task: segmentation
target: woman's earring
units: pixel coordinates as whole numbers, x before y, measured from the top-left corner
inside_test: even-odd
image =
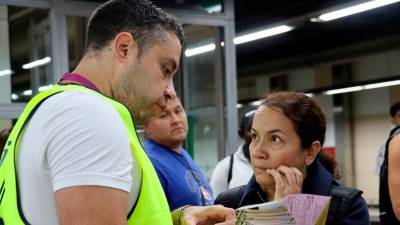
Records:
[[[312,160],[308,160],[310,161],[307,161],[307,166],[310,166],[311,165],[313,161]]]

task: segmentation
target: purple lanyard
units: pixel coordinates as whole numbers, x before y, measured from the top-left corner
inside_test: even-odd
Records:
[[[86,78],[81,75],[74,73],[64,73],[64,74],[60,80],[61,81],[65,80],[66,81],[73,81],[78,83],[86,87],[95,91],[99,92],[98,88],[90,81]]]

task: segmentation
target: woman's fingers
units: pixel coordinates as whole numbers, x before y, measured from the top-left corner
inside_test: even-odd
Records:
[[[268,169],[266,172],[272,176],[274,178],[275,182],[275,197],[276,199],[281,198],[287,195],[292,194],[301,193],[302,186],[303,182],[303,175],[298,169],[294,167],[281,166],[276,169],[277,170]]]
[[[296,182],[299,187],[302,187],[304,178],[303,173],[298,169],[294,167],[295,176],[296,178]]]
[[[281,166],[276,169],[276,170],[281,173],[284,177],[284,181],[286,185],[290,187],[297,186],[296,181],[295,173],[292,170],[292,169],[286,166]]]
[[[285,186],[285,182],[283,180],[283,176],[278,171],[271,169],[267,169],[266,172],[272,176],[274,178],[275,182],[275,198],[277,199],[283,197],[282,195],[284,192]]]
[[[293,186],[302,187],[303,179],[303,175],[300,170],[295,167],[293,167],[281,166],[277,168],[277,171],[281,172],[283,174],[287,181],[289,185],[293,187]]]

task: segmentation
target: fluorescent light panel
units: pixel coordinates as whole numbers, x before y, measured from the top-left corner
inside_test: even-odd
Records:
[[[5,69],[7,70],[1,70],[0,73],[0,77],[3,76],[5,76],[13,74],[13,71],[9,69]]]
[[[294,27],[286,25],[282,25],[275,27],[259,31],[239,36],[234,38],[234,42],[236,45],[252,41],[268,37],[283,33],[290,31],[294,29]]]
[[[366,90],[378,88],[387,87],[391,86],[400,85],[400,80],[395,80],[393,81],[379,82],[377,83],[362,85],[355,86],[346,88],[334,89],[326,91],[325,91],[321,94],[330,95],[345,93],[352,92],[363,90]]]
[[[25,64],[22,65],[22,68],[25,69],[30,69],[35,67],[44,65],[48,64],[51,60],[51,58],[49,57],[45,57],[45,58],[38,60]]]
[[[212,44],[209,44],[194,48],[190,49],[187,49],[185,52],[185,56],[188,57],[189,57],[200,54],[212,51],[216,48],[216,46],[213,42]]]
[[[44,86],[42,86],[38,88],[39,92],[41,92],[49,89],[54,86],[51,84],[50,85]]]
[[[280,26],[279,26],[263,30],[243,35],[234,38],[233,42],[237,45],[256,40],[276,35],[290,31],[294,29],[294,26],[282,25]],[[212,51],[216,48],[216,46],[214,43],[210,44],[209,44],[194,48],[190,48],[185,51],[185,56],[188,57]],[[223,42],[220,43],[222,47],[226,44]]]
[[[395,81],[390,81],[377,83],[365,85],[363,86],[365,90],[366,89],[371,89],[385,87],[391,86],[398,85],[400,84],[400,80],[393,80]]]
[[[45,91],[45,90],[49,89],[55,85],[49,84],[51,85],[40,86],[38,89],[39,92]],[[32,94],[32,90],[30,89],[28,90],[26,90],[22,92],[22,95],[27,96],[33,95]]]
[[[400,1],[400,0],[374,0],[365,3],[359,4],[353,6],[338,10],[323,14],[318,17],[318,19],[313,18],[311,21],[323,21],[323,22],[332,20],[344,17],[363,12],[369,10],[384,6],[395,3]]]
[[[28,90],[26,90],[22,92],[22,95],[27,96],[33,95],[32,94],[32,90],[30,89]]]
[[[254,101],[250,103],[250,105],[255,106],[260,106],[261,105],[263,101],[261,100],[256,100],[258,101]]]
[[[19,98],[19,96],[18,95],[13,93],[11,96],[12,100],[18,100]]]
[[[215,4],[217,5],[213,5],[211,6],[206,8],[207,12],[210,13],[215,13],[215,12],[217,13],[222,11],[222,5],[220,4]]]
[[[331,95],[344,93],[358,91],[363,90],[363,88],[360,84],[360,86],[357,86],[345,88],[344,88],[329,90],[322,93],[326,95]]]

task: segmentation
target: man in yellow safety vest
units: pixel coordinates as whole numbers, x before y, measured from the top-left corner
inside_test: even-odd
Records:
[[[134,225],[209,224],[234,224],[234,211],[221,206],[199,207],[181,207],[171,214],[163,191],[153,166],[144,152],[136,134],[133,119],[138,122],[155,107],[163,108],[176,95],[172,81],[179,63],[183,38],[182,28],[175,18],[146,0],[111,0],[98,7],[90,18],[88,23],[86,46],[83,58],[73,72],[64,74],[60,82],[52,88],[37,95],[28,103],[12,131],[4,149],[0,162],[0,224],[11,225],[31,224],[36,225]]]

